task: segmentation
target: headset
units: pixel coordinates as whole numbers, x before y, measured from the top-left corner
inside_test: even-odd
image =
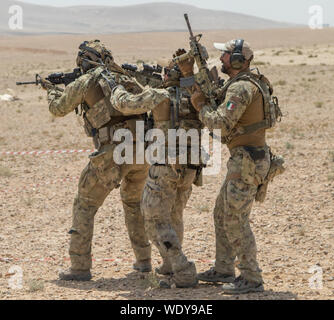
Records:
[[[235,41],[235,47],[231,54],[230,59],[230,63],[233,69],[237,69],[238,70],[242,69],[243,65],[246,60],[243,54],[242,53],[244,41],[243,39],[239,39]]]

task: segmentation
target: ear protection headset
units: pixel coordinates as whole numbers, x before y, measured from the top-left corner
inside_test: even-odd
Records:
[[[235,47],[231,54],[230,59],[230,63],[233,69],[238,69],[236,70],[242,69],[244,63],[246,59],[245,58],[242,53],[244,41],[243,39],[237,39],[235,43]]]

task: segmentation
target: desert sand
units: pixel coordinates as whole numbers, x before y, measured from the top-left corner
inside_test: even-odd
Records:
[[[45,91],[35,86],[16,87],[14,82],[33,80],[35,73],[47,74],[54,71],[69,71],[73,68],[78,45],[85,39],[99,38],[111,48],[118,63],[130,62],[165,63],[176,49],[188,46],[187,33],[150,33],[111,35],[0,37],[0,95],[9,94],[16,97],[16,101],[0,101],[1,128],[0,135],[0,299],[222,299],[334,299],[334,219],[333,215],[334,189],[334,105],[333,92],[334,70],[334,30],[285,29],[258,31],[204,31],[203,42],[207,47],[211,58],[210,63],[219,66],[219,52],[213,49],[212,43],[225,41],[237,37],[244,37],[255,50],[255,66],[273,82],[284,116],[281,123],[267,134],[267,141],[275,153],[284,155],[287,170],[270,185],[266,203],[254,205],[250,219],[257,242],[259,264],[263,271],[265,293],[234,296],[223,295],[219,285],[212,285],[201,282],[196,289],[156,289],[157,277],[154,273],[142,274],[133,271],[131,267],[134,259],[126,231],[119,191],[114,190],[97,213],[93,243],[93,280],[86,283],[65,282],[57,280],[59,269],[69,267],[68,252],[69,237],[67,233],[71,225],[71,207],[77,188],[78,177],[88,161],[88,153],[24,155],[7,155],[3,152],[93,149],[92,142],[85,135],[73,113],[64,118],[53,119],[48,110]],[[226,172],[225,164],[229,156],[223,145],[222,166],[219,176],[206,177],[206,183],[202,188],[195,187],[184,213],[185,227],[184,252],[195,261],[199,272],[206,270],[215,258],[215,239],[212,213],[216,197]],[[322,288],[310,288],[311,270],[315,266],[322,269]],[[23,288],[14,290],[10,284],[20,275],[14,274],[13,265],[22,269]],[[153,267],[157,267],[162,261],[153,247]]]

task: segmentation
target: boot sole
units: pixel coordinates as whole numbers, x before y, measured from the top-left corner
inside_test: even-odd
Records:
[[[204,278],[198,277],[197,278],[198,280],[206,282],[217,283],[219,282],[224,283],[230,283],[234,282],[235,278],[233,277],[226,278],[214,279],[209,279],[202,277]]]

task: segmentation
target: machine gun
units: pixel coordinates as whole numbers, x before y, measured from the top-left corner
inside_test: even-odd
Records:
[[[58,85],[63,84],[66,86],[77,79],[78,78],[82,75],[80,68],[76,68],[70,73],[53,73],[51,74],[46,78],[45,79],[54,85]],[[42,84],[43,80],[39,74],[36,74],[35,79],[35,81],[27,82],[16,82],[16,85],[29,85],[33,84],[37,85]]]
[[[199,42],[203,34],[201,34],[194,36],[189,20],[188,15],[184,13],[184,18],[185,18],[190,35],[190,50],[186,53],[176,57],[173,60],[174,63],[178,63],[188,59],[194,58],[195,61],[198,68],[198,73],[192,77],[188,78],[181,78],[181,87],[190,87],[197,83],[210,102],[213,107],[217,107],[217,103],[216,101],[218,89],[222,82],[219,78],[217,68],[215,67],[212,69],[210,71],[207,64],[208,56],[209,58],[206,48],[202,45]]]
[[[158,63],[156,66],[152,66],[143,63],[143,67],[142,70],[138,70],[138,66],[131,64],[124,63],[126,64],[122,64],[122,68],[131,76],[135,78],[140,84],[144,86],[148,85],[151,87],[156,88],[161,87],[163,83],[163,79],[161,74],[163,69]]]

